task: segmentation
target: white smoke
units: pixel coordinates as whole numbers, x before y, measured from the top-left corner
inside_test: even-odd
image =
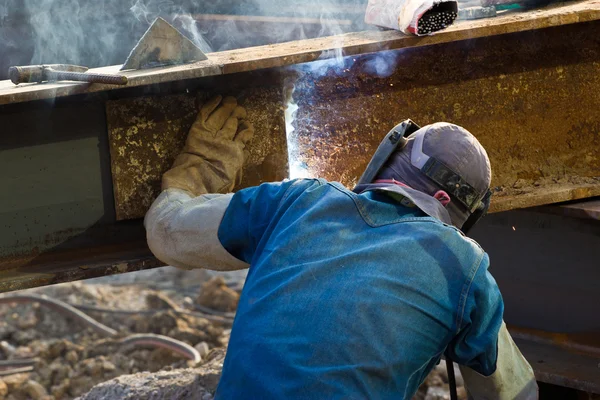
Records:
[[[364,65],[364,72],[384,78],[391,76],[394,72],[397,64],[398,64],[400,56],[402,52],[400,49],[395,51],[391,51],[381,52],[370,55]]]
[[[123,63],[133,47],[154,20],[160,16],[180,30],[205,52],[229,50],[237,48],[336,35],[375,28],[363,24],[367,0],[246,0],[242,1],[226,0],[202,1],[180,0],[0,0],[0,54],[3,62],[12,64],[70,63],[94,67]],[[323,53],[321,58],[334,59],[334,63],[315,64],[314,68],[340,68],[343,64],[343,39],[338,39],[331,51]],[[383,75],[391,73],[385,59],[373,62],[373,73]]]

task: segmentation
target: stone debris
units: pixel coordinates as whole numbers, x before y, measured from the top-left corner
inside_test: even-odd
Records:
[[[45,388],[41,384],[34,380],[28,380],[23,387],[23,391],[33,400],[41,400],[47,397],[48,394]]]
[[[212,399],[212,395],[216,390],[221,373],[225,353],[225,349],[219,349],[212,353],[208,361],[199,368],[176,369],[169,371],[161,371],[154,373],[144,372],[132,375],[124,375],[98,385],[77,400],[93,400],[116,399],[126,400],[191,399]]]
[[[222,277],[218,276],[211,279],[204,284],[197,299],[197,303],[203,306],[217,310],[226,312],[229,311],[235,311],[240,297],[238,293],[227,286],[225,281]]]
[[[209,352],[209,345],[205,342],[201,342],[194,346],[196,350],[198,350],[199,353],[202,358],[204,358]]]

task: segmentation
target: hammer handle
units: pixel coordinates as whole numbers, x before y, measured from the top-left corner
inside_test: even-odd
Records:
[[[59,71],[46,71],[46,77],[48,81],[64,81],[64,80],[106,84],[119,85],[125,85],[129,82],[127,76],[103,74],[91,73],[67,72]]]
[[[25,67],[11,67],[9,70],[9,77],[14,84],[35,82],[68,80],[73,81],[77,81],[93,83],[99,83],[117,85],[126,85],[128,81],[127,76],[117,75],[63,71],[58,71],[42,66],[27,66]]]

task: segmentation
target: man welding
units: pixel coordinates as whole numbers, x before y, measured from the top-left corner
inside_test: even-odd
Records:
[[[216,398],[222,399],[410,399],[443,355],[459,364],[470,396],[476,399],[538,399],[534,373],[512,340],[503,322],[503,303],[498,286],[488,271],[489,258],[479,245],[464,235],[489,207],[491,171],[487,154],[475,137],[459,126],[441,122],[420,128],[409,120],[397,126],[386,136],[354,190],[320,179],[304,179],[265,184],[228,194],[240,178],[245,146],[254,134],[235,98],[213,98],[202,106],[182,152],[162,180],[163,189],[145,218],[149,246],[158,259],[175,267],[226,270],[249,269],[236,316]]]

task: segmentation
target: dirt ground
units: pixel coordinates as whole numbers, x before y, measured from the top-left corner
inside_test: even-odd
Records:
[[[211,399],[218,383],[235,309],[244,278],[243,274],[231,274],[224,276],[211,276],[203,271],[180,271],[173,268],[162,268],[155,270],[22,291],[17,293],[43,295],[75,305],[94,319],[118,331],[118,339],[136,333],[151,333],[165,335],[195,347],[203,360],[196,364],[169,350],[140,346],[125,348],[117,346],[115,338],[103,336],[81,323],[38,303],[0,304],[0,400],[31,400],[170,399]],[[442,362],[430,375],[421,387],[414,399],[425,400],[449,399],[446,369]],[[7,368],[1,363],[21,359],[34,359],[32,371],[6,375]],[[459,398],[467,399],[463,386],[459,390]],[[462,380],[459,373],[457,380],[462,386]]]

